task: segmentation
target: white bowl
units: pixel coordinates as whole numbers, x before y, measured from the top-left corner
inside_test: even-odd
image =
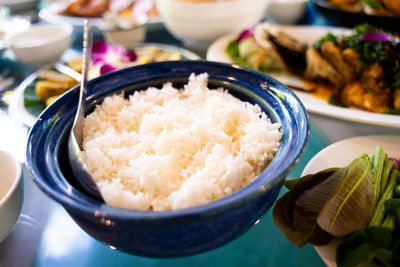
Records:
[[[40,24],[30,27],[30,28],[15,35],[10,38],[11,48],[19,60],[25,63],[40,66],[56,61],[71,44],[73,28],[69,25],[52,25]]]
[[[137,25],[126,27],[116,27],[118,26],[110,27],[106,27],[102,30],[105,38],[108,43],[114,44],[118,44],[125,47],[128,47],[140,42],[144,42],[146,35],[146,27],[148,20],[147,16],[142,16],[137,18]]]
[[[12,156],[8,152],[0,151],[0,222],[0,243],[10,234],[18,219],[20,215],[22,207],[23,199],[23,183],[22,179],[21,166],[19,162]]]
[[[181,40],[186,44],[193,44],[200,43],[209,44],[214,40],[223,35],[231,33],[235,33],[255,25],[263,18],[268,0],[244,0],[214,1],[196,2],[189,0],[156,0],[157,8],[164,22],[166,27],[172,35]]]
[[[298,21],[303,15],[306,9],[307,4],[308,0],[270,0],[267,6],[266,11],[267,16],[275,22],[279,24],[292,24]]]

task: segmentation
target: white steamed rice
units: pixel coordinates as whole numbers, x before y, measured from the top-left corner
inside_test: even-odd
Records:
[[[118,207],[137,210],[165,210],[185,208],[206,203],[221,198],[234,192],[248,184],[265,169],[279,147],[281,136],[279,124],[271,122],[259,106],[241,101],[222,89],[212,90],[207,88],[208,74],[196,75],[192,74],[187,85],[181,90],[173,88],[171,83],[165,83],[162,89],[152,88],[140,92],[136,92],[127,99],[120,95],[109,96],[85,118],[84,129],[84,142],[85,160],[103,195],[107,204]]]

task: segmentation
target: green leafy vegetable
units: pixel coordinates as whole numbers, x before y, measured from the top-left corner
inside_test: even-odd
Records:
[[[309,231],[313,229],[317,224],[317,219],[321,211],[322,210],[343,176],[346,176],[348,172],[348,167],[338,169],[338,170],[331,174],[327,179],[320,183],[305,191],[297,200],[295,205],[294,216],[294,224],[296,228],[301,231]]]
[[[329,32],[330,33],[328,33],[316,42],[314,45],[315,48],[319,48],[323,45],[322,44],[328,41],[330,41],[336,44],[338,41],[338,37],[335,35]]]
[[[237,59],[239,56],[239,50],[238,45],[239,47],[239,41],[235,39],[229,42],[225,50],[228,55],[233,59]]]
[[[392,252],[390,248],[392,244],[392,234],[390,230],[383,227],[372,226],[370,227],[366,227],[354,232],[346,238],[345,238],[343,243],[337,248],[337,263],[339,267],[350,267],[357,266],[364,262],[370,262],[375,258],[379,260],[380,263],[388,263],[392,257]]]
[[[368,158],[365,155],[355,160],[349,165],[347,175],[342,176],[338,185],[333,193],[325,204],[318,217],[317,222],[322,229],[335,236],[342,236],[350,233],[368,224],[373,205],[373,192],[372,181],[373,175]],[[358,216],[353,216],[356,212]]]
[[[364,155],[354,160],[348,167],[327,169],[312,175],[307,175],[297,179],[286,181],[285,186],[290,190],[276,202],[273,211],[273,217],[276,224],[291,242],[299,246],[309,243],[315,245],[326,245],[333,237],[343,237],[343,243],[337,248],[337,266],[357,266],[362,263],[373,262],[382,266],[400,266],[400,199],[392,198],[400,184],[400,173],[395,167],[397,159],[389,158],[379,145],[373,155]]]
[[[294,223],[294,212],[296,204],[296,200],[300,197],[303,192],[324,181],[333,173],[339,169],[337,168],[333,168],[322,171],[313,175],[308,175],[296,180],[296,183],[288,181],[284,183],[288,185],[292,189],[276,202],[273,211],[273,218],[275,223],[290,241],[299,247],[303,246],[308,242],[312,243],[313,237],[321,235],[320,230],[316,225],[310,226],[309,229],[315,229],[307,232],[300,231]],[[323,239],[319,239],[319,243],[326,244],[330,241],[331,237],[330,235],[326,235]]]

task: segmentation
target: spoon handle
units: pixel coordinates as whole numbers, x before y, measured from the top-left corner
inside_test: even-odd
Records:
[[[77,113],[75,118],[73,130],[78,145],[81,150],[83,150],[82,146],[83,140],[83,123],[85,112],[85,103],[87,92],[88,75],[88,71],[90,63],[90,58],[92,42],[91,30],[91,26],[89,20],[85,18],[83,29],[84,29],[83,42],[83,64],[80,88],[79,102],[78,107],[79,113]]]

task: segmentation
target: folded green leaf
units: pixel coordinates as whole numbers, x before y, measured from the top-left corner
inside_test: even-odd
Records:
[[[352,162],[345,177],[343,177],[335,190],[332,194],[317,218],[317,223],[322,229],[335,236],[343,236],[348,234],[367,225],[369,221],[372,212],[374,195],[374,189],[372,186],[373,173],[370,167],[370,163],[367,157],[360,157]]]
[[[313,231],[307,232],[302,232],[295,229],[293,223],[294,212],[296,200],[299,198],[304,191],[322,182],[328,178],[331,174],[335,172],[339,168],[331,168],[312,175],[307,175],[297,180],[292,190],[288,192],[275,203],[272,214],[275,223],[278,227],[285,235],[290,241],[300,247],[306,244],[311,238],[319,235],[318,229],[315,229],[316,233],[313,233]],[[326,244],[331,239],[321,242]],[[315,227],[317,225],[314,223]]]
[[[284,185],[288,190],[293,190],[297,182],[301,179],[303,178],[299,178],[295,179],[285,180]]]
[[[338,170],[330,175],[329,178],[307,190],[298,198],[295,204],[294,214],[293,221],[294,228],[299,231],[306,232],[312,231],[315,227],[317,223],[317,218],[328,200],[336,188],[342,178],[345,177],[348,171],[348,167],[338,169]]]

